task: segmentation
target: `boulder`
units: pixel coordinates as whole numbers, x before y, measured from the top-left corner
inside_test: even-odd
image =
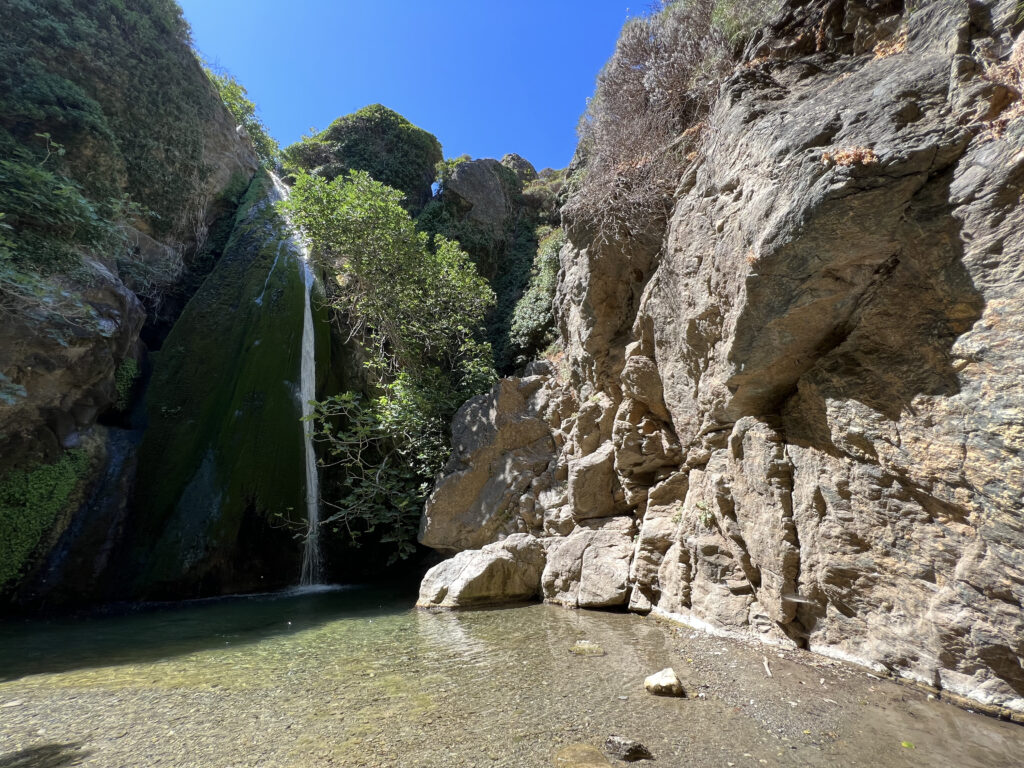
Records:
[[[521,184],[525,184],[536,179],[538,174],[535,168],[529,161],[517,154],[510,153],[503,156],[500,162],[505,167],[514,172],[517,178]]]
[[[542,576],[543,597],[546,601],[571,607],[592,608],[625,605],[629,594],[628,578],[633,549],[634,520],[628,516],[598,520],[585,520],[566,537],[552,539],[549,545],[547,561]]]
[[[540,582],[545,560],[543,544],[537,538],[524,534],[514,534],[501,541],[487,546],[480,550],[464,551],[430,569],[422,580],[417,606],[424,608],[459,608],[491,604],[525,601],[537,597],[540,591]]]
[[[605,743],[605,752],[614,758],[620,760],[627,762],[633,762],[642,760],[653,759],[653,756],[647,748],[640,742],[620,736],[613,735],[608,737]]]
[[[530,488],[532,481],[545,472],[555,455],[555,446],[549,425],[541,418],[544,408],[543,377],[500,380],[489,393],[473,398],[459,409],[453,422],[453,454],[425,506],[419,537],[420,543],[446,553],[478,548],[505,534],[540,527],[527,524],[516,514],[523,496]]]
[[[614,466],[615,456],[614,447],[610,441],[593,453],[570,462],[568,468],[568,496],[573,518],[577,521],[611,516],[616,510],[615,492],[618,485]]]
[[[516,172],[494,159],[486,158],[462,162],[457,165],[444,185],[442,193],[445,200],[463,214],[466,219],[476,225],[496,239],[503,236],[507,222],[513,211],[515,187],[517,183]]]

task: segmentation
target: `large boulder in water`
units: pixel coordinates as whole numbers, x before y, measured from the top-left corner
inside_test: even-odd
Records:
[[[429,608],[457,608],[488,604],[525,601],[536,597],[540,591],[541,574],[544,567],[544,546],[540,540],[527,534],[513,534],[507,538],[478,550],[462,552],[430,569],[422,580],[417,606]]]

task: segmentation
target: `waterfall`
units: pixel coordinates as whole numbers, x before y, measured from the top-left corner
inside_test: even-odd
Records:
[[[322,582],[322,557],[319,538],[320,519],[319,492],[319,478],[312,436],[313,425],[311,419],[313,412],[312,402],[315,398],[316,365],[315,360],[315,339],[311,307],[311,293],[315,278],[310,262],[310,253],[308,245],[299,235],[294,226],[288,221],[290,243],[294,252],[305,283],[303,331],[302,338],[299,394],[301,405],[305,460],[307,528],[300,581],[300,585],[314,585]],[[288,189],[275,174],[271,174],[275,190],[281,199],[288,198]]]

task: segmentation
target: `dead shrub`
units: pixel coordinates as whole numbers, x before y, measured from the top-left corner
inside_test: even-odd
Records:
[[[827,166],[835,166],[848,167],[856,165],[874,165],[880,160],[872,148],[861,146],[855,146],[838,150],[822,152],[822,163]]]
[[[697,135],[680,142],[681,134],[700,123],[709,112],[723,79],[735,68],[742,38],[771,15],[779,0],[662,0],[648,16],[630,19],[623,28],[614,53],[598,77],[597,86],[579,125],[580,142],[579,151],[584,167],[572,184],[573,192],[562,212],[568,223],[583,222],[598,242],[618,241],[649,229],[665,219],[682,169],[695,155]]]

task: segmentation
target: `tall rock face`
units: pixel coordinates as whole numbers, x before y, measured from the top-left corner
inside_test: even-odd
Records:
[[[174,0],[73,3],[45,0],[8,4],[0,11],[0,213],[0,458],[0,593],[7,593],[38,572],[65,532],[80,525],[79,506],[102,487],[124,488],[123,478],[107,477],[112,466],[131,468],[132,439],[116,432],[127,425],[132,390],[144,363],[146,344],[156,345],[223,248],[237,205],[257,168],[256,157],[196,60],[181,13]],[[88,577],[74,585],[79,597],[86,597]],[[99,561],[105,558],[104,543],[94,554]]]
[[[586,225],[569,227],[556,302],[566,359],[536,379],[512,380],[458,414],[455,436],[470,430],[469,416],[480,422],[426,506],[423,540],[438,549],[462,550],[518,532],[536,537],[547,560],[535,592],[554,602],[653,611],[711,631],[738,633],[860,662],[1011,713],[1024,714],[1024,391],[1016,384],[1024,368],[1024,300],[1019,266],[1024,258],[1024,114],[1021,106],[1024,30],[1014,2],[867,3],[851,1],[791,3],[786,14],[752,44],[747,60],[724,85],[698,150],[690,155],[666,230],[611,244],[588,239]],[[479,481],[480,474],[518,463],[509,494]],[[534,419],[549,425],[545,457],[518,433]],[[458,599],[430,578],[420,604],[458,605]]]
[[[293,536],[306,523],[306,487],[300,381],[306,285],[304,264],[284,220],[273,207],[280,196],[267,173],[260,172],[240,208],[230,240],[216,267],[187,306],[158,353],[146,399],[147,425],[139,454],[133,514],[128,524],[130,595],[147,597],[218,594],[295,584],[300,568],[301,549]],[[326,367],[329,351],[329,331],[323,303],[314,301],[320,308],[318,359]]]

